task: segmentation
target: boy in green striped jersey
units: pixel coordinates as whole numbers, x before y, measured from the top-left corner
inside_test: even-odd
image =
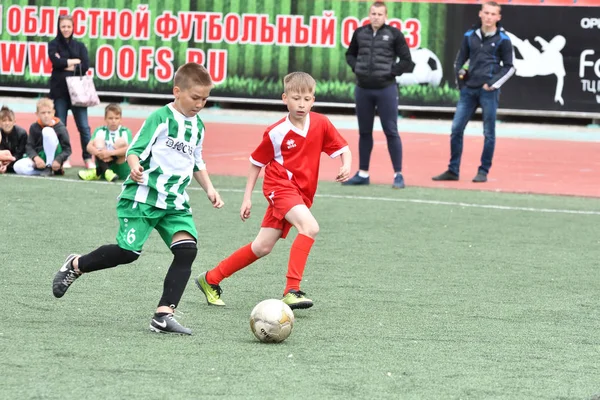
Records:
[[[111,182],[118,180],[125,180],[130,173],[130,169],[126,161],[126,153],[128,146],[132,141],[132,134],[129,129],[121,125],[122,113],[121,107],[115,103],[111,103],[105,107],[105,125],[97,128],[94,132],[93,136],[86,148],[87,152],[94,156],[96,161],[96,168],[79,171],[78,175],[81,180],[98,180],[102,178]]]
[[[197,253],[196,241],[198,236],[188,202],[189,197],[185,190],[193,177],[202,187],[215,208],[221,208],[224,204],[209,177],[202,156],[202,147],[205,131],[204,124],[197,115],[205,105],[213,85],[210,75],[204,67],[195,63],[188,63],[179,68],[174,77],[174,102],[152,113],[146,120],[127,150],[127,162],[132,171],[124,183],[117,205],[117,214],[120,225],[115,244],[102,246],[86,255],[70,254],[52,282],[54,297],[62,297],[73,282],[83,274],[134,262],[141,253],[142,247],[153,229],[157,230],[174,255],[173,261],[165,277],[163,293],[150,324],[150,330],[154,332],[191,335],[191,330],[181,325],[174,319],[173,314],[182,296],[191,273],[191,267]]]

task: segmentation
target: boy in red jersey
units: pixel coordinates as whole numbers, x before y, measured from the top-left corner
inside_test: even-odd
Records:
[[[262,141],[249,158],[251,163],[240,213],[243,222],[250,217],[252,204],[252,193],[261,170],[265,168],[263,193],[269,203],[258,234],[254,241],[240,248],[211,270],[202,274],[194,281],[205,296],[209,305],[225,306],[221,298],[220,281],[270,253],[278,240],[286,237],[291,227],[296,227],[298,234],[291,247],[287,275],[287,281],[282,300],[293,309],[310,307],[314,304],[299,288],[309,253],[319,230],[319,225],[310,210],[317,187],[321,152],[325,152],[332,158],[340,156],[342,164],[336,178],[337,182],[344,182],[350,178],[351,155],[346,141],[339,133],[326,116],[310,111],[313,104],[316,82],[308,73],[294,72],[285,76],[282,99],[289,111],[288,115],[266,129]]]

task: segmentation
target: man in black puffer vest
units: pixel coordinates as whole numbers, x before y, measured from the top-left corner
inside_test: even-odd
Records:
[[[383,2],[377,0],[370,8],[369,14],[370,24],[359,28],[355,31],[346,54],[346,60],[356,75],[357,83],[355,90],[356,111],[359,127],[359,170],[355,176],[342,185],[368,185],[370,181],[368,172],[373,143],[373,127],[376,109],[378,111],[394,170],[393,188],[405,188],[402,172],[402,146],[397,127],[398,113],[398,89],[395,78],[406,72],[411,72],[414,67],[409,48],[401,31],[386,24],[387,8]]]

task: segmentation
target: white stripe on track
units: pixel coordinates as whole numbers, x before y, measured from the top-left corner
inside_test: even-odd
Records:
[[[519,211],[541,213],[565,214],[586,215],[600,215],[600,211],[586,210],[553,209],[545,208],[506,206],[498,205],[443,201],[416,199],[376,197],[369,196],[335,195],[336,194],[316,194],[316,197],[323,198],[358,200],[422,204],[433,205],[454,206],[458,207],[492,209],[498,210]],[[102,181],[86,181],[56,177],[22,176],[9,174],[5,177],[32,179],[37,179],[86,184],[99,184],[117,186],[118,184]],[[244,193],[243,189],[220,188],[219,192]],[[188,187],[188,190],[195,190],[202,191],[200,187]],[[260,191],[255,191],[255,193],[260,193]]]

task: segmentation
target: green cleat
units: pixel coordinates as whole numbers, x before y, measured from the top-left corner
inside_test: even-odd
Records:
[[[119,177],[118,176],[115,172],[109,169],[107,169],[104,173],[104,177],[106,181],[110,182],[114,182],[118,180]]]
[[[288,293],[287,292],[281,300],[286,304],[292,309],[305,309],[309,308],[313,306],[313,301],[305,297],[305,293],[299,290],[298,291],[291,289]]]
[[[205,272],[199,276],[194,280],[197,286],[204,294],[209,305],[221,306],[225,306],[225,304],[220,298],[222,291],[219,285],[215,285],[209,284],[206,280],[206,272]]]
[[[78,172],[78,175],[80,179],[87,181],[92,181],[99,180],[100,178],[96,173],[96,169],[94,168],[92,169],[82,170]]]

